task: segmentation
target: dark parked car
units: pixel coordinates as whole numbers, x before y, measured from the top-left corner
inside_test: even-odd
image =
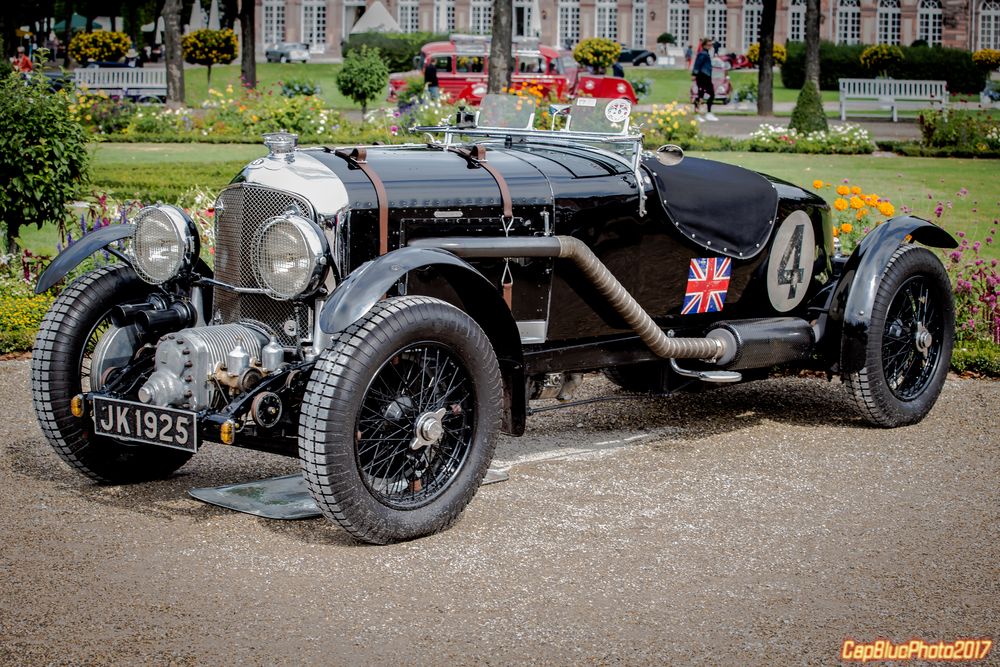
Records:
[[[307,63],[310,59],[309,44],[301,43],[280,43],[265,50],[265,57],[268,62],[278,62],[283,63],[294,62]]]
[[[618,58],[618,62],[623,63],[630,63],[636,66],[643,65],[654,66],[657,62],[657,57],[655,53],[651,51],[643,49],[623,47]]]
[[[123,262],[86,273],[63,290],[42,323],[32,358],[33,400],[44,435],[65,462],[94,481],[119,484],[169,476],[209,441],[297,456],[308,486],[322,512],[361,540],[382,543],[428,535],[452,525],[475,494],[492,459],[499,432],[522,435],[532,399],[570,399],[584,372],[601,370],[625,390],[662,394],[762,378],[775,366],[792,364],[840,375],[866,421],[884,428],[916,423],[932,408],[946,378],[953,341],[954,311],[949,280],[938,257],[924,246],[953,247],[954,238],[928,221],[902,215],[875,228],[848,257],[836,255],[829,208],[821,198],[792,184],[709,159],[684,158],[677,146],[644,153],[641,135],[629,131],[629,102],[586,98],[552,111],[569,117],[564,130],[532,130],[533,106],[516,97],[487,96],[476,113],[462,111],[451,127],[417,128],[442,135],[441,141],[395,146],[297,149],[293,134],[267,135],[270,155],[252,161],[220,194],[215,205],[214,268],[203,262],[197,230],[181,208],[160,204],[140,210],[129,224],[108,226],[84,236],[57,257],[39,280],[38,291],[50,289],[90,253],[128,239],[129,250],[110,248]]]

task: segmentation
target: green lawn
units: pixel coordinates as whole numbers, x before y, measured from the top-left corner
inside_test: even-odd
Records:
[[[358,108],[340,93],[335,85],[335,78],[341,66],[340,64],[315,63],[276,63],[258,62],[257,67],[258,86],[262,91],[273,87],[280,90],[280,82],[296,79],[305,79],[319,85],[321,89],[320,97],[331,107],[341,109]],[[203,67],[190,67],[185,69],[185,98],[188,106],[199,107],[208,97],[207,70]],[[237,88],[240,84],[240,64],[213,67],[211,74],[211,87],[222,92],[228,84]]]
[[[1000,187],[996,178],[996,161],[949,158],[926,158],[713,152],[694,155],[736,164],[766,173],[810,188],[815,178],[836,185],[846,178],[863,189],[889,198],[899,211],[903,205],[911,207],[916,215],[935,220],[934,209],[939,201],[953,203],[940,221],[951,231],[964,230],[973,238],[984,238],[996,218],[1000,217]],[[262,155],[266,150],[259,144],[98,144],[93,146],[93,191],[112,192],[118,199],[138,195],[144,200],[159,199],[170,202],[196,186],[214,193],[224,187],[246,162]],[[35,231],[25,230],[23,240],[32,251],[43,251],[55,244],[52,230]],[[830,188],[821,193],[830,202],[836,196]],[[962,198],[957,193],[963,186],[970,192]],[[990,247],[990,257],[1000,257],[995,247]]]

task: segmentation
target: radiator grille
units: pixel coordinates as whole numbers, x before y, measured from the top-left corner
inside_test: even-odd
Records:
[[[238,185],[225,190],[219,197],[216,209],[215,267],[214,272],[216,280],[240,287],[258,288],[253,265],[253,245],[256,234],[264,222],[291,209],[305,217],[312,218],[310,205],[305,200],[276,190],[247,185]],[[223,323],[251,320],[261,323],[273,332],[280,343],[287,345],[296,344],[298,334],[308,331],[308,314],[304,309],[297,314],[292,302],[275,300],[265,295],[241,294],[217,287],[214,291],[214,309],[221,317]]]

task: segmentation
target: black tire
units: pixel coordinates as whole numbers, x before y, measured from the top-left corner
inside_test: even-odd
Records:
[[[919,246],[908,244],[900,247],[892,256],[881,278],[873,307],[866,348],[866,357],[861,371],[844,374],[843,379],[865,419],[875,426],[896,427],[920,422],[933,406],[944,384],[950,364],[954,335],[955,313],[951,284],[943,265],[931,251]],[[925,329],[930,335],[929,341],[921,334]]]
[[[335,337],[329,348],[320,355],[306,388],[299,426],[300,458],[306,482],[321,511],[361,541],[382,544],[436,533],[451,526],[474,496],[492,459],[500,426],[502,399],[499,367],[488,337],[470,316],[441,300],[417,296],[392,298],[381,301],[359,321]],[[418,421],[441,408],[440,423],[444,431],[437,442],[412,449]]]
[[[34,346],[31,367],[33,404],[43,433],[59,457],[75,470],[100,483],[118,484],[144,481],[166,477],[186,462],[192,453],[135,443],[127,443],[95,436],[86,429],[88,417],[76,418],[70,412],[70,398],[90,388],[89,357],[100,335],[110,324],[109,314],[112,306],[145,301],[152,288],[140,280],[130,267],[120,265],[100,268],[82,276],[66,288],[54,302],[42,322]]]
[[[650,55],[645,58],[645,61],[644,61],[646,65],[651,67],[655,65],[656,63],[656,56],[654,55]]]

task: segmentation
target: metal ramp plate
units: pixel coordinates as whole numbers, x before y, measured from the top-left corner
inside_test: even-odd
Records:
[[[293,474],[254,481],[227,485],[216,487],[197,488],[187,491],[192,498],[214,505],[270,519],[291,520],[319,517],[321,513],[312,498],[301,474]],[[507,472],[489,468],[482,485],[504,481],[509,478]]]

